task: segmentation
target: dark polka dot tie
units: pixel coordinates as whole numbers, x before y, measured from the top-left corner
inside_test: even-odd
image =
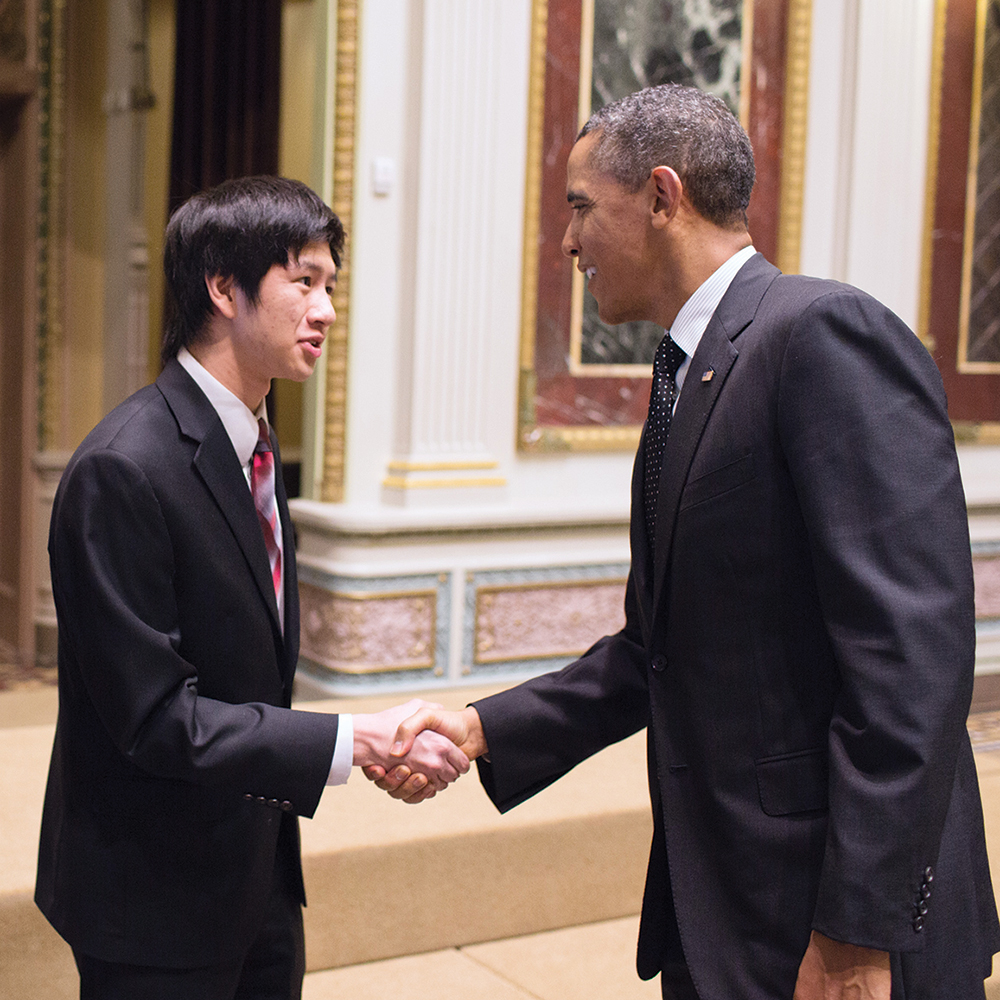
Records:
[[[676,374],[686,357],[685,352],[673,341],[668,333],[663,338],[654,357],[652,382],[645,442],[644,508],[649,543],[652,549],[655,536],[656,513],[660,478],[664,451],[671,421],[673,407],[677,396]]]

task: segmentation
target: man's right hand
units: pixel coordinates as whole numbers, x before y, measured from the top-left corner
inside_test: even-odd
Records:
[[[398,727],[390,755],[396,758],[405,758],[422,732],[430,730],[445,737],[457,746],[470,761],[489,752],[478,713],[472,705],[458,712],[444,710],[438,706],[424,706],[407,718]],[[363,767],[364,774],[392,797],[410,803],[420,802],[434,794],[424,775],[414,771],[403,762],[388,770],[378,765]]]
[[[415,699],[407,703],[376,714],[357,714],[353,716],[354,743],[353,764],[362,767],[370,778],[374,773],[382,777],[389,771],[406,770],[402,781],[390,783],[397,787],[407,781],[406,793],[393,795],[414,803],[429,798],[469,770],[469,759],[451,740],[432,731],[415,730],[407,739],[406,750],[397,754],[400,721],[408,722],[419,713],[439,710],[441,706]]]

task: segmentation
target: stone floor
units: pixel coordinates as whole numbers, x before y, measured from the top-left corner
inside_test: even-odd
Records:
[[[410,1000],[631,1000],[653,1000],[661,996],[657,981],[643,982],[636,977],[634,962],[638,917],[620,919],[481,944],[312,973],[306,977],[302,1000],[383,1000],[386,996]]]
[[[303,1000],[380,1000],[387,996],[411,1000],[577,1000],[652,1000],[660,995],[657,982],[643,983],[635,975],[634,960],[638,917],[632,916],[613,920],[315,972],[306,977]],[[976,751],[988,839],[994,871],[1000,873],[1000,711],[976,713],[970,717],[969,728]],[[0,728],[52,724],[55,712],[55,693],[51,677],[0,666],[0,690],[18,691],[13,697],[0,697]],[[987,982],[987,1000],[1000,1000],[1000,974]],[[522,903],[527,910],[538,903],[527,888]],[[73,984],[67,981],[66,997],[74,994]],[[70,967],[63,971],[72,979]]]
[[[11,690],[31,690],[55,685],[57,681],[57,671],[55,666],[47,668],[37,667],[23,667],[13,663],[6,663],[0,658],[0,691]]]

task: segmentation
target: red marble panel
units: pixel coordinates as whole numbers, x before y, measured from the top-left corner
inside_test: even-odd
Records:
[[[933,230],[931,237],[931,266],[927,333],[933,342],[933,355],[941,372],[948,398],[950,417],[957,421],[1000,421],[1000,374],[962,373],[957,370],[960,319],[965,217],[971,128],[976,26],[976,0],[949,0],[947,6],[942,71]]]

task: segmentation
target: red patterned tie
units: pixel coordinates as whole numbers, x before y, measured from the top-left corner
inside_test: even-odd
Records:
[[[254,452],[251,474],[251,489],[256,510],[263,534],[269,559],[274,590],[280,607],[280,600],[282,581],[282,553],[276,537],[277,515],[275,488],[274,460],[266,422],[261,417],[258,421],[259,427],[259,438]]]

